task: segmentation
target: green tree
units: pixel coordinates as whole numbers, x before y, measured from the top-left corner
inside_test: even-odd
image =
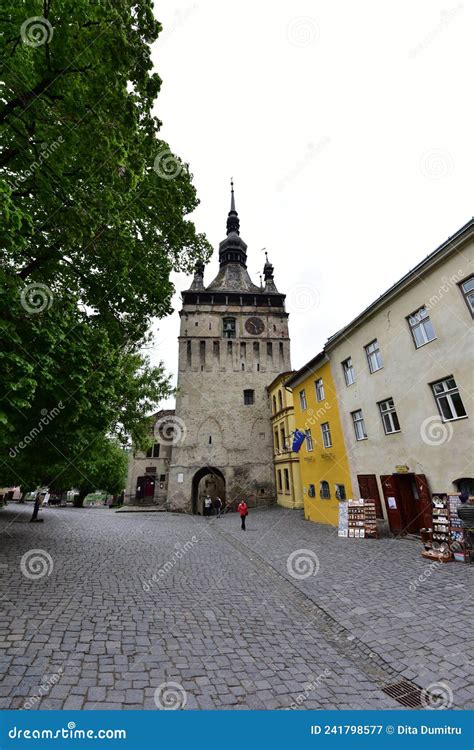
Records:
[[[159,137],[160,122],[151,112],[162,81],[152,70],[150,46],[157,38],[161,27],[153,15],[151,0],[34,0],[13,4],[2,13],[5,32],[2,42],[3,80],[0,91],[0,124],[2,135],[0,197],[3,231],[1,240],[0,297],[1,364],[0,447],[8,457],[0,471],[1,481],[32,485],[64,475],[74,485],[71,466],[79,473],[98,462],[81,465],[80,455],[87,455],[88,446],[115,434],[124,443],[131,437],[143,445],[148,431],[146,416],[171,389],[161,366],[153,369],[141,354],[151,319],[169,314],[173,289],[170,278],[171,269],[191,271],[197,261],[207,259],[211,248],[187,217],[198,204],[189,169]],[[46,426],[41,423],[60,403],[62,407]],[[36,427],[34,439],[17,449]]]

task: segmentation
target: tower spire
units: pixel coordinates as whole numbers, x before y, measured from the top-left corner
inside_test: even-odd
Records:
[[[230,209],[227,220],[227,235],[233,232],[239,235],[240,223],[239,218],[235,206],[234,187],[233,178],[231,178],[231,204]]]

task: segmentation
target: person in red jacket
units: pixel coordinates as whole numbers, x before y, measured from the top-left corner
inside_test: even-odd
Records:
[[[240,515],[241,519],[241,528],[242,530],[246,530],[245,521],[248,514],[248,507],[245,501],[244,500],[239,503],[239,504],[237,509]]]

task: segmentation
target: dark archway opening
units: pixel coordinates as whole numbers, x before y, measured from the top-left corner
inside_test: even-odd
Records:
[[[225,493],[226,489],[225,477],[218,468],[206,466],[198,470],[195,474],[192,481],[192,513],[203,515],[204,496],[209,495],[214,505],[215,497],[220,497],[225,507],[226,501]]]

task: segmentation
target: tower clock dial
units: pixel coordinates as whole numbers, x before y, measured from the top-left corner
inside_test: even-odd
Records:
[[[245,323],[245,328],[248,333],[252,335],[258,335],[262,334],[265,328],[265,325],[262,319],[258,317],[249,317]]]

